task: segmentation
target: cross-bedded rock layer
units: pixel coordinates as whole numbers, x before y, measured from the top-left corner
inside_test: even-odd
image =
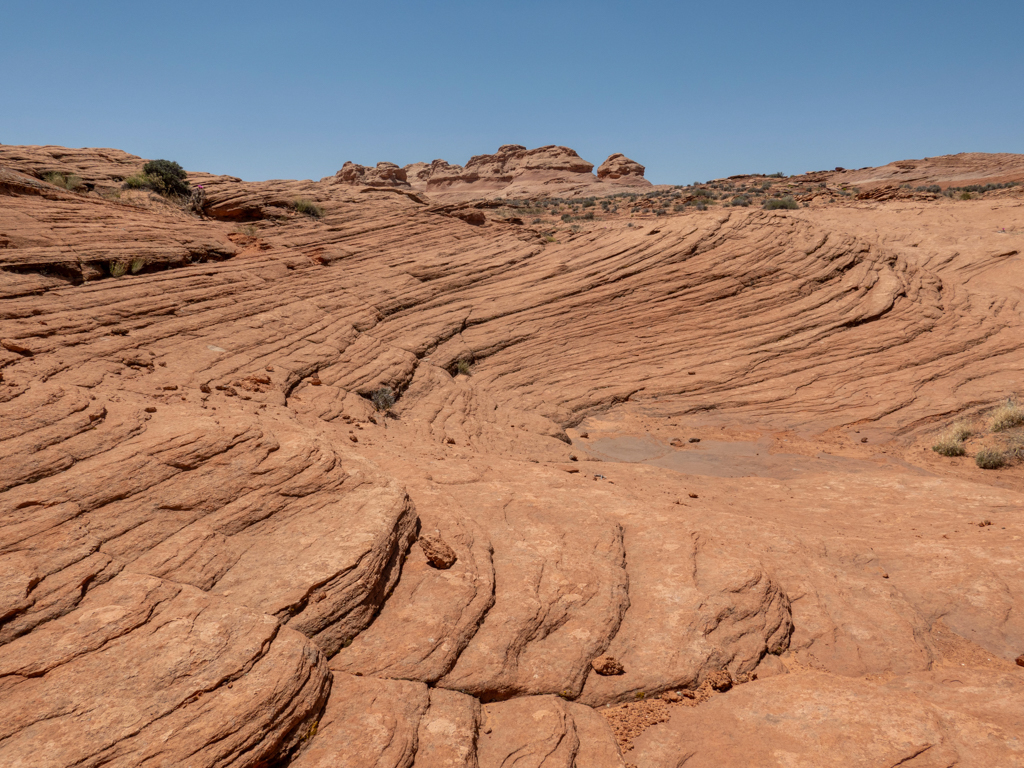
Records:
[[[945,419],[1021,389],[1021,201],[870,204],[780,212],[731,209],[594,225],[554,244],[528,227],[494,220],[477,227],[406,189],[321,182],[257,182],[194,174],[207,193],[205,219],[143,194],[112,201],[99,195],[143,163],[114,151],[0,147],[0,764],[11,765],[509,765],[622,765],[623,759],[601,707],[735,681],[735,689],[647,731],[624,760],[638,765],[815,763],[822,749],[853,750],[871,765],[914,760],[1019,762],[1013,717],[1023,602],[1020,471],[988,475],[953,467],[927,450],[929,431]],[[456,558],[437,568],[413,542],[420,532],[443,539]],[[97,190],[77,195],[40,180],[46,172],[77,173]],[[678,471],[714,449],[736,472]],[[741,466],[726,450],[742,443],[774,458]],[[609,654],[623,673],[597,676],[590,661]],[[370,400],[386,385],[398,401],[384,414]],[[294,212],[300,197],[323,208],[321,220]],[[617,461],[597,462],[616,436],[626,436]],[[840,720],[821,721],[821,706],[842,709]],[[705,442],[669,441],[687,429]],[[1009,704],[982,706],[987,691]]]

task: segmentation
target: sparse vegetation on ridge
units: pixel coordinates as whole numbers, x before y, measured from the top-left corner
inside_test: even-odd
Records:
[[[293,201],[293,206],[296,211],[302,214],[318,219],[323,218],[324,212],[322,208],[308,199],[300,198]]]
[[[81,178],[74,174],[63,174],[56,172],[51,172],[43,175],[43,179],[49,183],[73,192],[77,192],[83,188],[84,184]]]
[[[799,204],[792,196],[787,195],[781,198],[775,198],[766,200],[763,206],[764,210],[796,209],[800,207]]]

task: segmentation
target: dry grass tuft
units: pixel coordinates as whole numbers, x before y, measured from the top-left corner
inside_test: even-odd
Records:
[[[975,462],[978,467],[984,469],[997,469],[1003,467],[1007,462],[1007,457],[1003,452],[991,449],[983,449],[976,454],[975,458]]]
[[[1024,424],[1024,407],[1020,406],[1012,398],[1007,400],[1004,404],[996,408],[989,416],[989,427],[991,431],[997,432],[1009,429],[1019,425]]]
[[[972,430],[966,421],[961,420],[953,424],[944,432],[938,438],[932,449],[941,455],[951,457],[967,455],[964,441],[972,434]]]

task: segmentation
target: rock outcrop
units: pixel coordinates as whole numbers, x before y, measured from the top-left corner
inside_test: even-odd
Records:
[[[605,181],[638,182],[644,178],[645,167],[621,154],[617,153],[610,156],[597,170],[598,180]]]
[[[415,189],[313,181],[247,182],[192,173],[208,192],[203,216],[148,194],[113,196],[103,186],[143,160],[99,151],[0,147],[0,764],[62,766],[496,766],[509,764],[623,766],[820,764],[838,753],[872,764],[1012,765],[1019,762],[1021,639],[1024,634],[1024,482],[1019,464],[993,472],[931,449],[955,413],[981,435],[987,409],[1018,392],[1024,353],[1018,290],[1024,211],[1017,197],[855,202],[774,212],[733,206],[585,222],[558,234],[501,219],[499,201],[426,205]],[[544,173],[592,175],[573,154],[508,147],[472,165],[484,179],[511,176],[504,193]],[[40,180],[41,167],[96,180],[79,194]],[[605,717],[637,708],[628,743]],[[480,227],[456,217],[460,210],[489,211]],[[395,397],[386,414],[372,404],[383,386]],[[318,218],[295,209],[297,197],[323,208]]]
[[[361,165],[348,161],[343,166],[334,176],[329,178],[332,183],[346,184],[357,186],[386,187],[411,187],[407,179],[406,170],[393,163],[387,162],[378,162],[374,168]]]

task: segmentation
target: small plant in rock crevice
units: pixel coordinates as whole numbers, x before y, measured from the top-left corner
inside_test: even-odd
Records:
[[[392,388],[388,386],[383,386],[376,390],[372,393],[370,399],[377,411],[383,413],[387,413],[395,404],[397,400],[396,394]]]

